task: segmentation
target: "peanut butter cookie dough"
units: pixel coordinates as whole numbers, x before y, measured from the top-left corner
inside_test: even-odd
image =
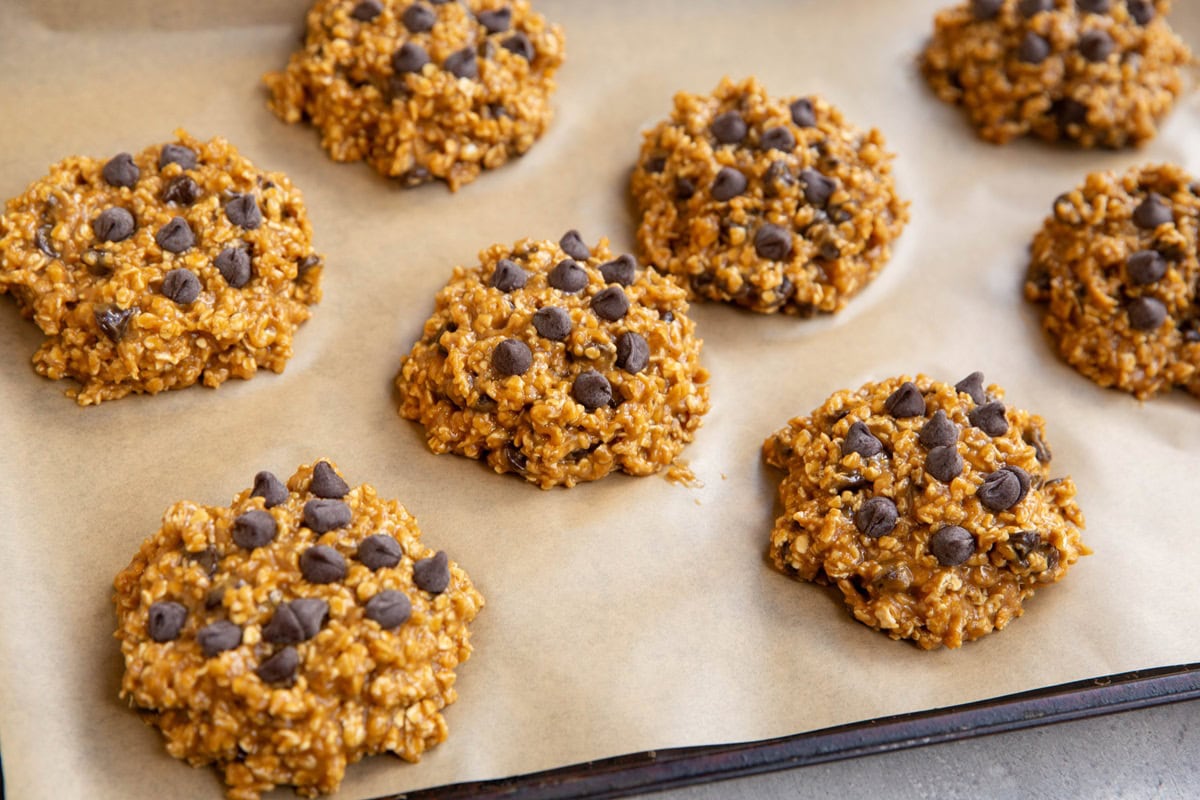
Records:
[[[214,388],[231,377],[251,378],[260,367],[281,373],[292,353],[293,332],[311,315],[308,306],[320,300],[321,261],[311,248],[311,229],[300,192],[284,174],[260,171],[222,138],[203,143],[178,130],[178,141],[102,160],[74,156],[51,166],[50,173],[9,203],[0,220],[0,294],[9,292],[47,337],[32,359],[38,373],[53,379],[74,378],[82,387],[67,391],[83,406],[135,393],[153,393],[200,383]]]
[[[230,799],[254,800],[277,785],[293,785],[304,797],[337,790],[347,766],[367,755],[389,752],[413,762],[448,735],[442,709],[456,700],[455,667],[470,656],[468,626],[484,603],[466,574],[443,553],[424,546],[415,519],[396,501],[380,499],[369,484],[350,488],[328,460],[300,467],[286,485],[265,471],[226,508],[181,501],[165,512],[162,529],[145,541],[129,566],[115,579],[118,631],[126,668],[120,693],[166,738],[169,753],[196,766],[214,763],[223,773]]]
[[[447,286],[437,294],[434,311],[396,377],[402,417],[421,422],[434,453],[452,452],[486,461],[497,473],[514,472],[544,488],[598,479],[617,469],[635,475],[648,475],[672,464],[709,410],[708,373],[699,363],[700,341],[695,335],[684,291],[627,255],[613,256],[605,239],[590,249],[574,230],[557,242],[523,239],[511,247],[497,244],[481,252],[478,267],[456,267]]]
[[[1083,185],[1060,196],[1034,241],[1024,294],[1031,301],[1045,305],[1042,325],[1065,360],[1100,386],[1119,388],[1144,399],[1179,386],[1200,397],[1200,263],[1196,254],[1200,241],[1200,184],[1176,165],[1159,165],[1133,169],[1119,176],[1107,171],[1088,175]]]
[[[890,246],[908,220],[907,204],[896,198],[891,171],[892,158],[878,130],[863,132],[846,122],[839,111],[819,97],[775,99],[752,77],[737,84],[726,77],[710,96],[677,93],[672,116],[647,132],[630,184],[639,217],[638,240],[644,260],[681,281],[695,296],[734,303],[761,313],[783,312],[805,317],[838,311],[873,279],[890,256]]]
[[[526,152],[546,130],[552,117],[550,96],[555,87],[553,76],[565,56],[562,30],[547,23],[525,0],[426,0],[319,0],[308,13],[304,48],[294,53],[285,71],[266,74],[271,109],[289,124],[308,118],[321,132],[322,144],[336,162],[365,160],[381,174],[398,178],[407,187],[442,179],[453,190],[476,179],[482,170],[495,168]]]
[[[933,36],[921,58],[921,70],[939,99],[964,108],[981,138],[1000,145],[1028,133],[1048,141],[1068,140],[1085,147],[1120,147],[1142,144],[1155,136],[1159,122],[1169,113],[1183,88],[1181,68],[1193,62],[1191,53],[1166,22],[1171,0],[969,0],[936,15]]]
[[[1001,628],[1023,613],[1022,604],[1038,587],[1059,581],[1080,556],[1089,554],[1078,533],[1084,523],[1071,478],[1049,478],[1050,455],[1042,418],[1003,404],[1003,391],[995,385],[985,388],[982,373],[974,373],[953,386],[923,376],[895,378],[834,394],[808,417],[796,417],[763,444],[766,462],[788,472],[778,490],[785,510],[772,531],[769,555],[777,567],[792,576],[837,587],[855,618],[895,639],[911,638],[922,648],[955,647]]]

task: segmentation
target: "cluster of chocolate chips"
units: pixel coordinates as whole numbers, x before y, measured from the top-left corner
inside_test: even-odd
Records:
[[[1083,31],[1078,40],[1078,51],[1088,62],[1103,62],[1115,51],[1115,42],[1107,31],[1101,28]],[[1018,57],[1023,63],[1040,64],[1050,55],[1052,49],[1048,40],[1033,31],[1027,31],[1018,46]],[[971,11],[975,19],[982,21],[992,20],[999,16],[1005,6],[1005,0],[971,0]],[[1031,19],[1040,14],[1058,9],[1055,0],[1019,0],[1016,5],[1017,12],[1025,19]],[[1154,17],[1156,12],[1152,0],[1125,0],[1131,18],[1139,25],[1147,25]],[[1076,0],[1075,5],[1080,14],[1106,14],[1110,12],[1115,0]]]
[[[602,276],[610,285],[592,297],[589,308],[600,320],[618,323],[629,312],[630,302],[622,287],[632,284],[636,277],[637,263],[633,256],[626,254],[598,266]],[[577,295],[588,285],[589,277],[579,261],[587,261],[592,254],[576,230],[570,230],[560,240],[559,245],[569,257],[558,263],[548,274],[547,281],[551,287],[567,295]],[[587,369],[578,374],[573,382],[572,397],[589,411],[608,405],[613,400],[613,389],[607,378],[595,369]],[[502,341],[493,350],[491,363],[496,372],[503,376],[523,375],[532,367],[533,355],[528,345],[520,339],[510,338]],[[650,345],[640,333],[625,330],[616,337],[615,366],[634,375],[649,366]],[[564,342],[573,328],[568,310],[557,306],[545,306],[535,313],[531,322],[539,337],[552,341]],[[511,259],[500,259],[489,282],[492,287],[506,293],[525,287],[529,274]]]
[[[1167,259],[1164,254],[1153,248],[1133,253],[1126,262],[1126,269],[1130,285],[1149,287],[1165,277],[1168,267]],[[1136,330],[1151,331],[1158,329],[1168,317],[1168,309],[1162,301],[1150,295],[1143,295],[1130,300],[1126,305],[1130,326]],[[1151,191],[1135,208],[1132,215],[1133,225],[1142,230],[1155,232],[1160,226],[1174,223],[1174,216],[1171,205],[1158,194]]]
[[[261,662],[255,673],[266,683],[288,683],[294,678],[302,660],[294,646],[315,637],[329,620],[329,602],[318,598],[299,598],[279,604],[262,630],[262,639],[270,645],[283,646]],[[351,489],[325,460],[314,465],[309,491],[315,497],[305,503],[302,514],[303,525],[318,534],[349,525],[353,513],[343,498]],[[345,557],[335,548],[317,544],[302,551],[298,561],[302,578],[310,584],[328,584],[344,579],[348,570]],[[271,544],[279,531],[275,517],[263,509],[246,511],[234,519],[231,535],[235,545],[249,551]],[[389,631],[400,627],[411,617],[412,602],[403,591],[383,590],[371,597],[364,605],[364,616]],[[178,638],[188,617],[188,609],[177,601],[161,600],[150,605],[146,631],[152,640],[162,644]],[[373,534],[360,542],[354,557],[371,571],[398,566],[404,555],[395,537],[385,534]],[[243,628],[228,620],[217,620],[199,628],[195,638],[206,659],[241,645]],[[418,589],[437,595],[447,590],[450,580],[449,560],[444,550],[413,563],[413,580]],[[263,498],[266,509],[278,506],[291,497],[287,488],[274,474],[264,471],[256,474],[251,496]],[[211,547],[193,557],[211,577],[216,571],[221,555]],[[220,589],[206,601],[206,609],[220,605]]]

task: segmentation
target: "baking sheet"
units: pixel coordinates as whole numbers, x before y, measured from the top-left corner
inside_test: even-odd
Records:
[[[7,297],[0,301],[0,610],[0,739],[7,797],[220,797],[222,788],[213,770],[193,770],[166,755],[159,737],[117,699],[121,668],[109,584],[174,500],[224,504],[262,468],[285,474],[320,455],[335,459],[352,483],[367,481],[414,512],[429,543],[445,549],[470,572],[489,602],[473,627],[476,653],[459,671],[460,701],[446,713],[452,735],[417,766],[380,756],[351,767],[339,797],[350,799],[554,767],[626,752],[764,738],[975,700],[1099,675],[1200,660],[1194,519],[1200,518],[1200,407],[1183,392],[1145,404],[1096,387],[1053,357],[1020,293],[1027,243],[1056,197],[1090,170],[1168,159],[1200,174],[1200,155],[1186,148],[1200,130],[1200,103],[1186,97],[1155,142],[1141,152],[1091,153],[1024,143],[1000,149],[976,141],[960,116],[928,95],[912,65],[941,0],[729,3],[541,0],[538,8],[566,29],[568,60],[560,75],[554,127],[525,157],[452,195],[439,185],[404,192],[361,165],[333,164],[305,126],[284,126],[267,111],[259,75],[283,65],[301,30],[305,0],[183,2],[12,0],[0,6],[0,196],[13,197],[57,159],[76,152],[101,157],[168,139],[178,125],[201,137],[224,135],[261,167],[286,171],[305,192],[319,250],[326,255],[325,299],[296,337],[296,353],[285,374],[79,408],[27,364],[42,337]],[[396,417],[391,381],[451,269],[493,241],[558,236],[571,226],[630,250],[635,229],[625,190],[642,129],[667,114],[675,90],[708,91],[724,75],[756,74],[774,94],[822,93],[858,124],[880,126],[896,153],[898,186],[914,214],[885,273],[839,317],[812,321],[762,317],[714,304],[694,308],[712,381],[713,410],[685,455],[703,487],[617,476],[569,490],[543,491],[466,459],[429,454],[420,428]],[[1095,555],[1079,562],[1063,583],[1040,592],[1008,629],[956,651],[924,652],[855,624],[830,592],[780,576],[763,560],[779,476],[759,461],[761,439],[835,390],[898,373],[925,372],[953,382],[976,368],[1007,388],[1009,401],[1046,417],[1056,473],[1076,478]],[[1177,8],[1173,22],[1192,44],[1200,43],[1200,7]]]

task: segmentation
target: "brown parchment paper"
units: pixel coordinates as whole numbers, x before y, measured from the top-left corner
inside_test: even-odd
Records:
[[[1025,142],[1001,149],[977,141],[962,118],[925,91],[913,64],[942,0],[539,2],[568,35],[554,126],[529,155],[452,195],[439,185],[404,192],[363,166],[332,163],[308,127],[283,125],[266,110],[260,75],[283,65],[301,30],[306,0],[7,0],[0,7],[0,196],[13,197],[61,157],[77,153],[102,157],[167,139],[178,125],[201,137],[223,134],[261,167],[286,171],[306,194],[318,250],[326,255],[325,298],[296,339],[296,354],[284,374],[79,408],[28,365],[41,337],[8,297],[0,302],[0,742],[8,798],[218,798],[222,790],[213,770],[193,770],[165,754],[159,735],[117,700],[120,664],[110,583],[175,499],[225,505],[262,468],[284,475],[318,455],[334,458],[352,483],[369,482],[416,514],[427,541],[446,550],[471,573],[488,601],[474,627],[475,655],[459,671],[460,701],[447,712],[451,737],[416,765],[378,756],[350,768],[340,796],[348,800],[457,781],[491,778],[639,750],[755,739],[974,700],[1119,671],[1200,660],[1200,536],[1200,402],[1180,392],[1145,404],[1096,387],[1055,358],[1020,295],[1027,244],[1057,195],[1093,170],[1170,159],[1200,175],[1200,103],[1186,97],[1156,141],[1140,152],[1081,152]],[[686,455],[703,487],[621,476],[549,493],[460,457],[430,455],[419,428],[396,417],[391,381],[451,269],[494,241],[558,236],[571,226],[630,250],[634,240],[626,183],[644,128],[666,114],[675,90],[707,91],[724,75],[757,74],[774,94],[823,93],[858,124],[880,126],[895,151],[899,188],[912,203],[913,219],[882,277],[835,319],[762,318],[714,304],[696,307],[714,407]],[[760,442],[792,415],[809,412],[834,390],[907,371],[957,380],[976,368],[1007,388],[1009,401],[1047,418],[1056,474],[1075,476],[1095,555],[1080,562],[1062,584],[1042,590],[1008,629],[955,651],[923,652],[854,623],[831,592],[778,575],[763,560],[779,475],[761,465]],[[1200,43],[1200,6],[1181,1],[1173,21],[1194,46]]]

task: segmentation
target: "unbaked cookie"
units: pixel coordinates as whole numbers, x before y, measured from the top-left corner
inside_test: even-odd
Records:
[[[1107,172],[1089,174],[1082,186],[1060,196],[1034,241],[1025,290],[1027,299],[1045,305],[1042,325],[1065,360],[1099,385],[1128,391],[1143,399],[1179,386],[1200,397],[1200,265],[1196,253],[1200,242],[1200,185],[1176,165],[1159,165],[1133,169],[1120,176]]]
[[[321,260],[312,250],[311,229],[300,192],[284,174],[260,171],[222,138],[201,142],[177,130],[178,141],[100,160],[73,156],[52,166],[48,175],[29,186],[23,195],[9,201],[0,221],[0,293],[10,292],[47,337],[32,359],[38,373],[53,379],[74,378],[82,387],[68,391],[82,406],[137,393],[152,393],[202,383],[213,388],[231,377],[249,378],[261,367],[280,373],[291,356],[294,330],[311,315],[308,306],[320,300]]]
[[[1191,53],[1165,20],[1171,0],[971,0],[940,12],[935,19],[934,33],[921,58],[921,70],[939,99],[963,107],[981,138],[1000,145],[1027,133],[1049,141],[1070,140],[1084,147],[1122,147],[1151,140],[1183,89],[1181,68],[1193,62]]]
[[[781,312],[805,316],[838,311],[873,279],[890,256],[890,246],[908,220],[907,204],[896,197],[891,171],[892,158],[878,130],[862,131],[845,121],[840,112],[820,97],[773,99],[753,77],[737,84],[726,77],[709,96],[678,92],[671,116],[646,133],[630,186],[640,219],[637,237],[644,260],[678,279],[697,297],[736,303],[759,313]]]
[[[784,510],[772,533],[769,554],[776,566],[791,576],[837,587],[855,618],[895,639],[912,638],[921,648],[954,647],[1004,627],[1023,612],[1022,603],[1037,587],[1059,581],[1080,556],[1089,554],[1078,533],[1084,523],[1071,478],[1049,478],[1050,455],[1041,418],[1004,404],[1002,390],[994,385],[985,388],[982,373],[974,373],[953,386],[923,376],[895,378],[834,394],[808,417],[798,417],[764,442],[765,461],[788,472],[778,489]]]
[[[240,492],[228,508],[180,501],[166,511],[161,529],[145,541],[129,566],[115,580],[118,631],[125,667],[121,693],[166,739],[169,753],[196,766],[214,763],[222,771],[232,800],[254,800],[277,785],[293,785],[305,797],[338,789],[347,765],[367,755],[389,752],[411,762],[447,737],[442,709],[456,700],[455,667],[471,655],[467,627],[484,603],[466,574],[443,553],[424,546],[415,520],[397,501],[380,499],[369,484],[350,487],[327,460],[300,467],[285,485],[268,471],[256,474],[253,487]]]
[[[497,473],[514,472],[544,488],[601,478],[615,469],[646,476],[672,464],[709,409],[708,372],[699,364],[700,341],[695,335],[684,291],[652,270],[641,268],[631,255],[613,256],[605,239],[590,248],[571,230],[559,242],[524,239],[511,246],[497,244],[481,252],[479,266],[455,268],[449,283],[437,294],[434,311],[395,380],[401,397],[399,415],[424,424],[429,446],[436,453],[452,452],[486,461]]]
[[[410,187],[439,179],[453,190],[476,179],[482,170],[495,168],[526,152],[545,131],[552,117],[553,76],[565,56],[562,30],[547,23],[525,0],[417,0],[319,0],[308,13],[304,48],[294,53],[285,71],[266,74],[271,109],[289,124],[308,118],[321,132],[322,144],[336,161],[366,160],[378,171]]]

